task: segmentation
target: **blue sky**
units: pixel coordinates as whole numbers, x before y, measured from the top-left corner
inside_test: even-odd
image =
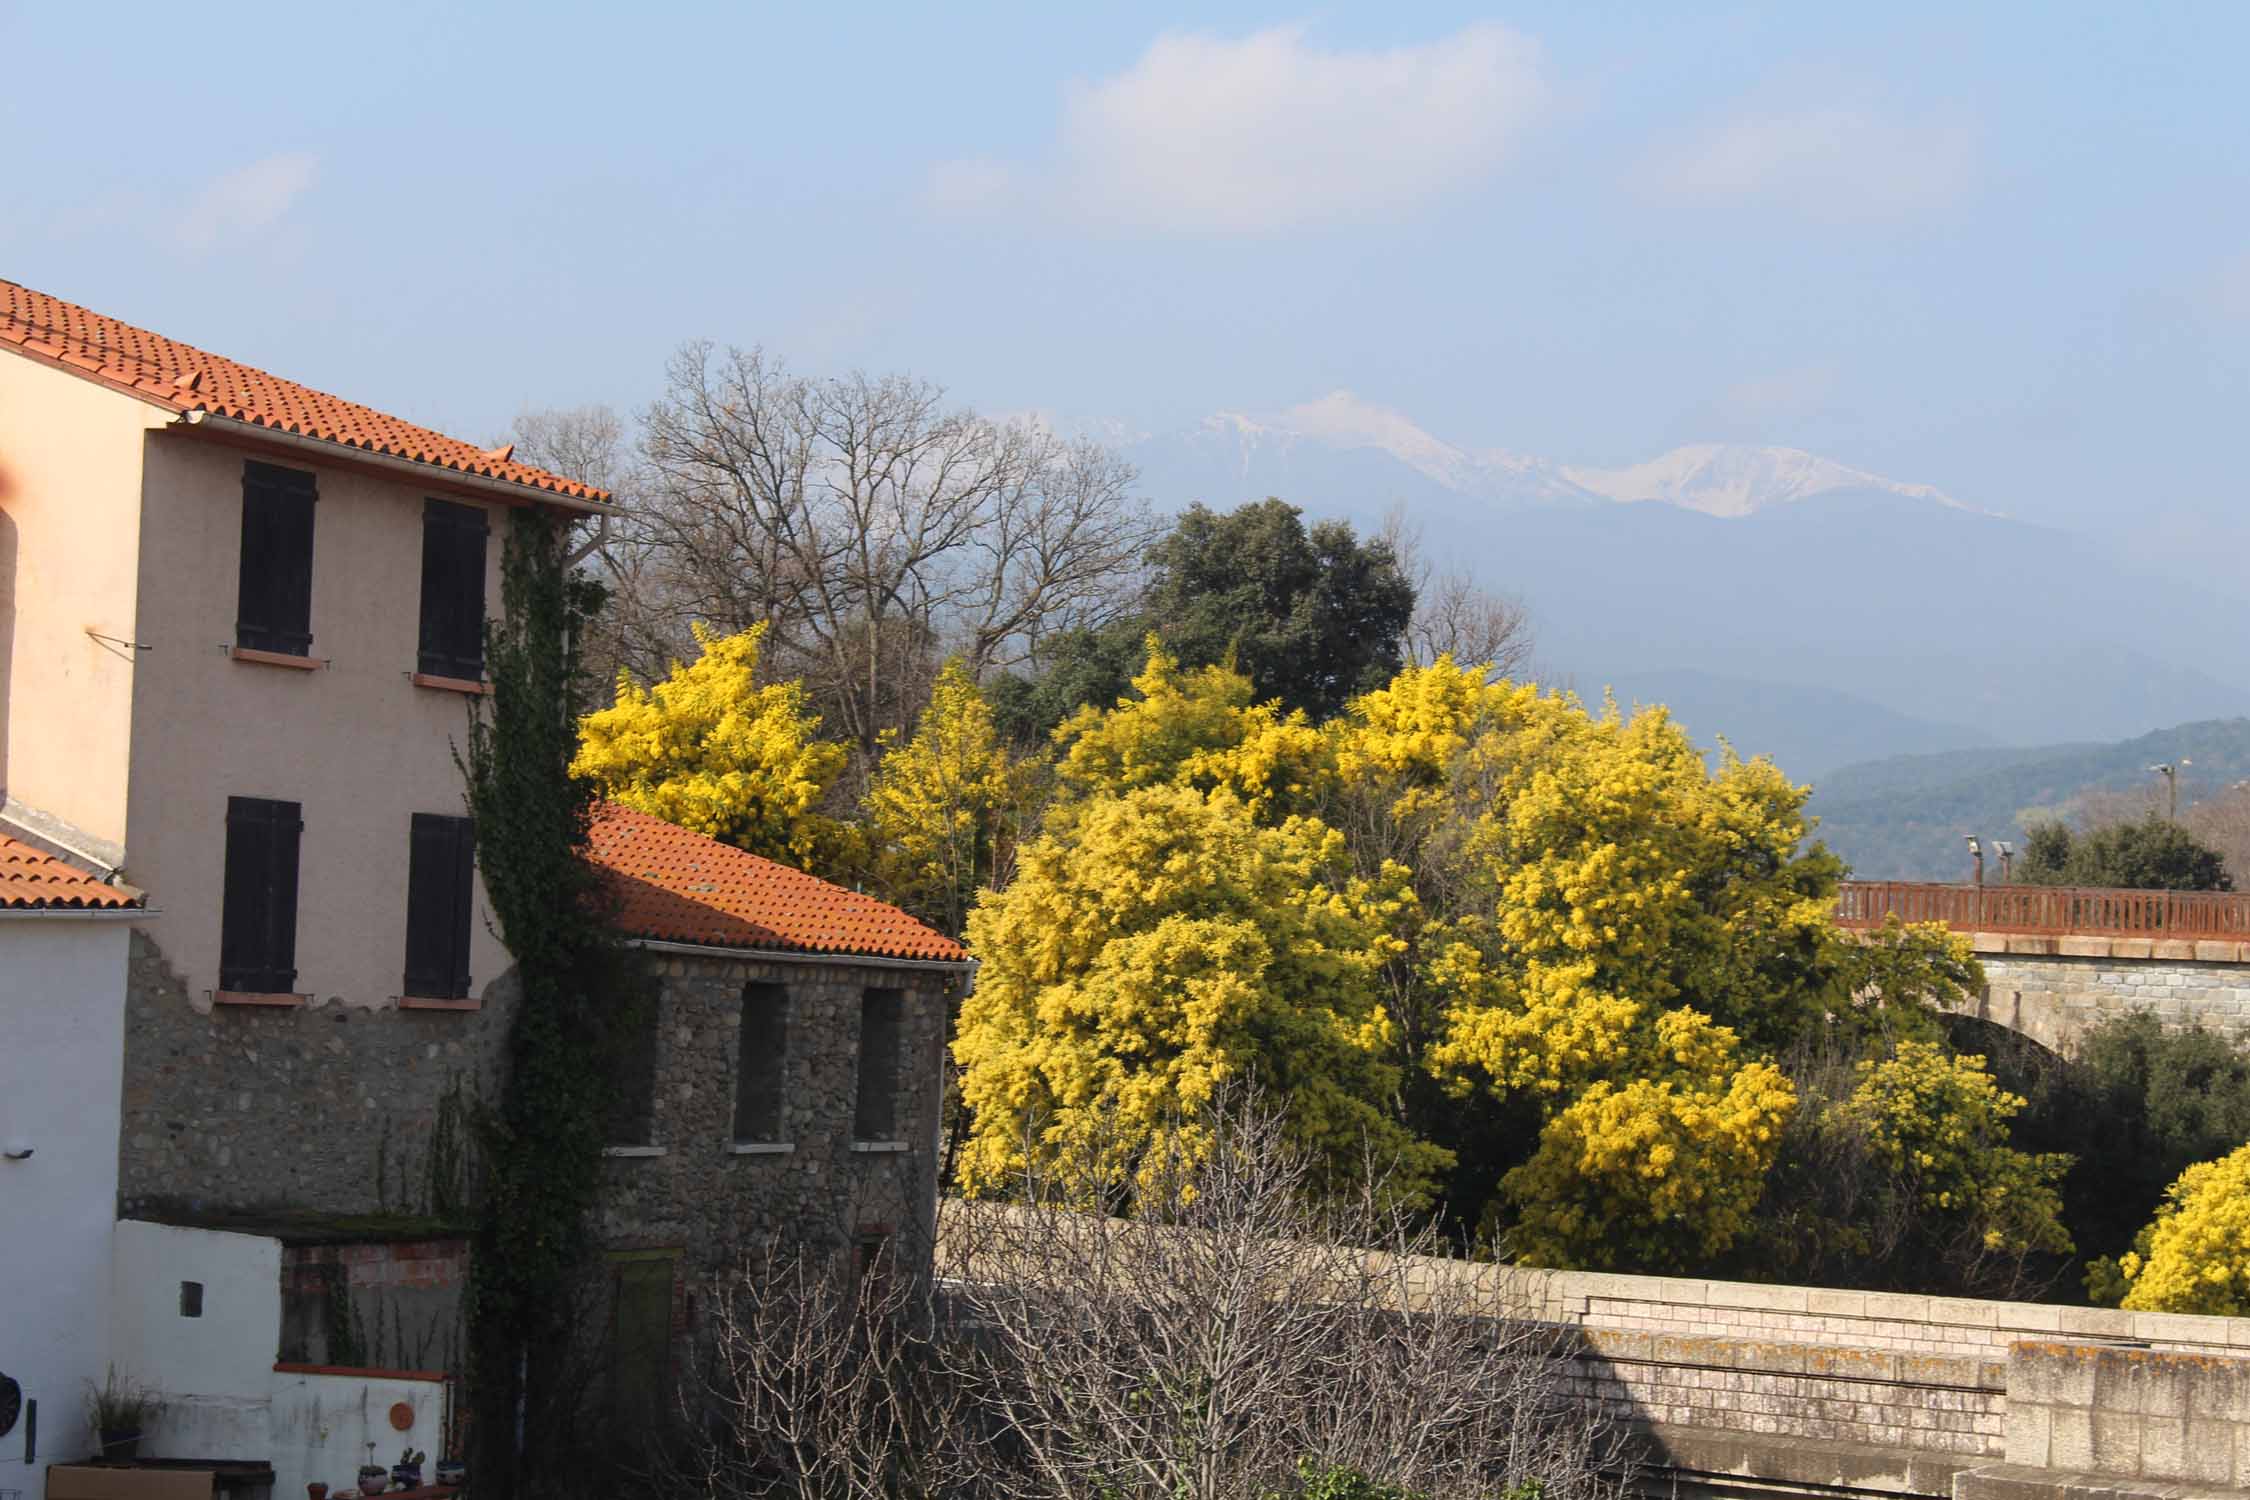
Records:
[[[1161,431],[1221,407],[1269,410],[1345,386],[1455,441],[1612,464],[1705,438],[1793,444],[2001,509],[2196,558],[2249,540],[2237,437],[2250,396],[2250,115],[2242,84],[2250,6],[2085,5],[1128,7],[441,6],[160,8],[0,4],[0,48],[14,59],[1,101],[0,274],[474,438],[498,433],[523,406],[645,402],[681,339],[763,344],[805,369],[910,369],[991,410],[1041,409]]]

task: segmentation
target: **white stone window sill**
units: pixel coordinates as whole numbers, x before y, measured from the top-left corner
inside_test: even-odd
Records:
[[[731,1144],[730,1148],[731,1154],[744,1155],[773,1155],[793,1153],[795,1143],[785,1142],[752,1142],[738,1141]]]
[[[906,1141],[854,1141],[851,1146],[851,1150],[856,1153],[902,1153],[910,1149]]]
[[[604,1148],[603,1154],[608,1157],[621,1158],[634,1158],[661,1157],[668,1154],[668,1148],[660,1145],[636,1145],[634,1146],[613,1146]]]

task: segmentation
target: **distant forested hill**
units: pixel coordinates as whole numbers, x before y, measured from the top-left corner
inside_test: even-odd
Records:
[[[1966,879],[1968,864],[1962,835],[2021,840],[2026,821],[2040,814],[2067,816],[2073,799],[2088,790],[2125,791],[2152,784],[2151,764],[2193,761],[2180,773],[2182,805],[2250,776],[2250,719],[2238,718],[2185,724],[2116,743],[2059,745],[2012,749],[1970,749],[1881,759],[1842,767],[1817,780],[1809,808],[1821,820],[1816,834],[1847,861],[1861,879]]]

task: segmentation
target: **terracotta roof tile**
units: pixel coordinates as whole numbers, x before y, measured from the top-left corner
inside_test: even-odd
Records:
[[[35,847],[5,835],[0,835],[0,910],[50,910],[135,909],[142,904],[138,896],[102,882]]]
[[[578,499],[606,501],[607,492],[509,459],[507,449],[488,450],[116,320],[6,280],[0,280],[0,347],[71,368],[171,411],[203,410],[248,423]]]
[[[614,803],[599,806],[591,831],[591,857],[607,871],[618,899],[620,924],[634,937],[701,945],[956,962],[966,957],[960,945],[891,905]]]

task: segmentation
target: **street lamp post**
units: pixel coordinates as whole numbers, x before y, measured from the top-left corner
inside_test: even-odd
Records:
[[[2176,765],[2172,763],[2161,763],[2149,766],[2148,770],[2164,777],[2167,791],[2167,821],[2177,822],[2177,774],[2179,769],[2192,765],[2192,759],[2182,757]]]

